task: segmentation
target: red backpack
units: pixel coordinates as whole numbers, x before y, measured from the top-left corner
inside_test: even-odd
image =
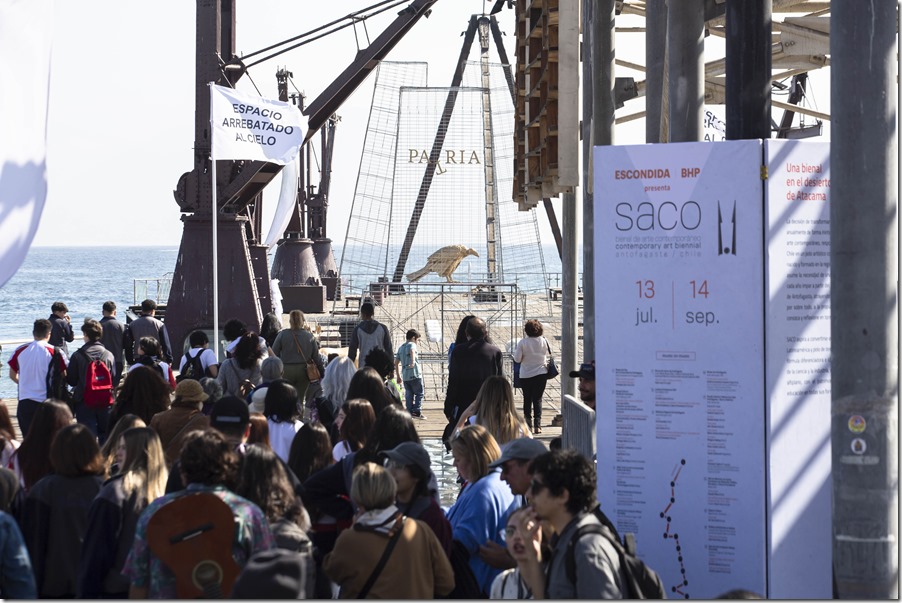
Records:
[[[113,401],[113,382],[111,373],[108,367],[103,361],[98,359],[93,361],[89,359],[86,374],[85,384],[83,394],[83,402],[87,408],[96,409],[104,409],[109,407]]]

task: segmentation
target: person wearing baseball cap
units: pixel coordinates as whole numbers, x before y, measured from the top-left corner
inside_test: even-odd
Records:
[[[249,431],[250,422],[249,409],[247,402],[235,396],[223,396],[212,406],[210,417],[210,425],[220,431],[232,442],[236,444],[246,441]]]
[[[431,528],[445,552],[450,557],[452,545],[452,532],[450,523],[439,505],[437,498],[437,486],[431,466],[429,452],[418,442],[402,442],[392,449],[381,451],[378,456],[397,484],[396,505],[402,513],[412,518],[421,520]]]
[[[246,401],[234,396],[225,396],[214,402],[209,419],[209,426],[220,432],[232,446],[236,448],[239,454],[243,455],[243,448],[250,431],[250,425],[249,410]],[[169,476],[166,487],[166,494],[181,490],[185,487],[180,474],[180,463],[177,459],[170,470]],[[294,481],[298,480],[295,476]]]
[[[501,471],[500,479],[508,484],[515,497],[514,501],[502,517],[500,524],[506,526],[508,517],[525,503],[525,496],[530,486],[531,477],[528,472],[528,467],[532,459],[549,451],[542,441],[527,437],[522,437],[510,441],[501,447],[502,453],[500,458],[488,465],[493,469],[500,467]],[[509,553],[506,547],[495,541],[490,540],[480,547],[479,554],[483,561],[496,568],[510,568],[515,567],[516,563]]]
[[[578,389],[580,400],[585,404],[594,410],[596,406],[595,377],[595,362],[594,360],[589,363],[585,363],[581,364],[578,370],[569,372],[570,377],[579,379]]]

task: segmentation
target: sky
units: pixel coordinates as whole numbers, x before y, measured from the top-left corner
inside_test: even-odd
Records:
[[[172,193],[181,175],[193,166],[194,102],[195,1],[187,0],[157,0],[150,4],[107,0],[55,1],[48,132],[49,195],[33,245],[178,245],[182,234],[180,214]],[[314,2],[310,0],[237,0],[237,51],[246,54],[302,33],[367,6],[371,1]],[[421,19],[388,56],[388,60],[429,62],[429,85],[449,86],[470,15],[490,9],[494,3],[481,0],[439,0],[429,18]],[[357,50],[354,30],[349,28],[250,69],[237,88],[255,94],[252,79],[262,95],[277,99],[275,71],[282,66],[294,73],[293,84],[312,101],[353,60]],[[337,111],[341,118],[336,133],[328,233],[339,246],[342,242],[352,202],[373,87],[372,75]],[[617,34],[617,57],[643,63],[644,41],[635,34]],[[644,119],[616,128],[616,144],[644,143]],[[498,15],[509,57],[514,57],[514,11],[507,8]],[[264,237],[275,208],[280,181],[277,176],[264,194]],[[371,40],[380,35],[396,13],[397,8],[365,23]],[[544,244],[554,243],[543,211],[538,218]],[[643,110],[642,100],[627,105],[626,113]],[[642,79],[642,73],[621,70],[617,73]],[[358,26],[356,34],[365,40],[366,32]],[[560,199],[553,200],[560,221]]]

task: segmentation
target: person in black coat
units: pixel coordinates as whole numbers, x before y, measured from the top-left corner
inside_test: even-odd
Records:
[[[60,300],[52,304],[49,319],[52,326],[50,339],[49,341],[50,345],[60,347],[67,356],[69,356],[67,342],[74,342],[74,332],[68,314],[68,309],[66,304]]]
[[[455,346],[450,356],[448,384],[444,406],[444,413],[449,422],[442,439],[447,441],[461,412],[474,401],[484,381],[491,375],[503,375],[503,355],[501,349],[487,341],[487,328],[484,319],[474,317],[467,322],[466,330],[468,341]]]
[[[24,502],[22,531],[29,553],[40,598],[75,598],[82,543],[87,531],[89,509],[103,482],[104,463],[95,437],[84,425],[75,423],[62,428],[53,439],[50,450],[50,458],[54,472],[42,478],[30,489]]]

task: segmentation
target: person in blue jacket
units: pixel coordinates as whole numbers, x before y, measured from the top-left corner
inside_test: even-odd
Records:
[[[29,555],[22,535],[14,518],[8,513],[0,511],[0,596],[4,599],[37,599],[36,586]]]
[[[488,593],[494,578],[501,572],[483,561],[479,555],[479,548],[488,541],[498,541],[505,526],[502,519],[514,500],[509,485],[500,479],[501,468],[493,468],[489,465],[501,457],[501,450],[494,438],[482,425],[474,424],[463,428],[451,444],[451,450],[458,472],[465,483],[454,505],[448,509],[447,516],[452,528],[452,538],[462,544],[470,555],[469,565],[482,591]]]

